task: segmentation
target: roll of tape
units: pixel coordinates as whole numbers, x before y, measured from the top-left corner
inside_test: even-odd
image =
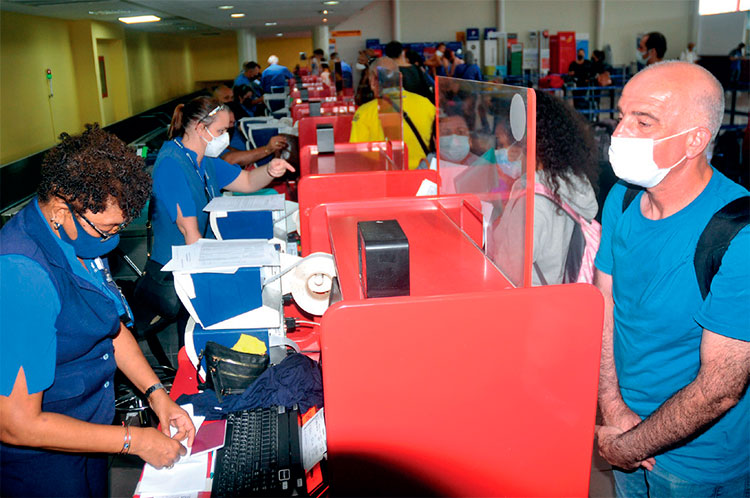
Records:
[[[311,254],[294,267],[287,276],[291,289],[292,296],[299,307],[312,315],[321,316],[327,309],[333,278],[336,274],[334,262],[330,255],[321,255]]]

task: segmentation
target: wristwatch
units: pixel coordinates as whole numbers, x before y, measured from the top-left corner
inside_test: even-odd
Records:
[[[144,393],[145,398],[148,399],[150,395],[154,392],[159,389],[165,389],[165,387],[162,383],[158,382],[153,385],[147,389]]]

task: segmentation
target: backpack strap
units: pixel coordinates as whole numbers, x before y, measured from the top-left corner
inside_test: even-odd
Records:
[[[696,274],[702,297],[704,301],[708,293],[713,279],[720,267],[724,255],[734,237],[745,227],[750,223],[750,196],[745,196],[734,200],[726,205],[714,214],[704,229],[698,241],[694,257],[694,263]]]
[[[628,186],[623,198],[622,209],[623,213],[632,202],[634,200],[638,193],[645,189],[640,187],[636,187]]]
[[[555,196],[553,192],[546,186],[540,182],[536,181],[534,187],[535,194],[541,195],[551,200],[555,204],[561,208],[575,221],[579,223],[591,223],[591,221],[584,218],[578,213],[566,202],[558,196]]]

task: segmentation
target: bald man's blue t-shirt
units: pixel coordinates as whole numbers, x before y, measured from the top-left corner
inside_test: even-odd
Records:
[[[595,264],[598,269],[611,276],[614,302],[614,352],[617,375],[623,399],[630,408],[642,418],[646,418],[677,392],[694,380],[700,367],[700,348],[703,329],[732,339],[750,341],[750,225],[740,231],[730,243],[705,301],[701,297],[693,261],[698,239],[713,214],[734,199],[749,193],[714,169],[711,179],[701,194],[682,210],[662,220],[652,220],[643,216],[640,209],[641,192],[623,213],[622,206],[626,185],[617,183],[608,195],[603,212],[602,237]],[[746,393],[738,404],[700,435],[670,450],[656,456],[656,465],[688,481],[711,484],[724,482],[747,474],[750,469],[750,399]]]

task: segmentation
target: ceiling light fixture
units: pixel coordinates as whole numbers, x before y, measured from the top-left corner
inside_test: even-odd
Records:
[[[328,0],[321,2],[325,5],[335,5],[339,4],[339,1],[337,0]]]
[[[234,13],[229,15],[231,16],[229,17],[236,18],[241,18],[245,17],[246,14],[244,13]]]
[[[328,21],[328,19],[327,18],[323,18],[322,21],[323,23],[327,23]]]
[[[234,6],[230,5],[224,5],[216,7],[220,10],[230,10],[234,8]]]
[[[283,35],[283,33],[276,33],[277,38],[278,37],[282,37]]]
[[[278,24],[277,22],[265,22],[265,26],[274,26]]]
[[[141,16],[123,17],[118,18],[119,21],[128,24],[140,23],[157,22],[162,19],[158,17],[153,15],[145,15]]]
[[[327,10],[322,10],[321,13],[325,15],[326,15],[330,12]]]

